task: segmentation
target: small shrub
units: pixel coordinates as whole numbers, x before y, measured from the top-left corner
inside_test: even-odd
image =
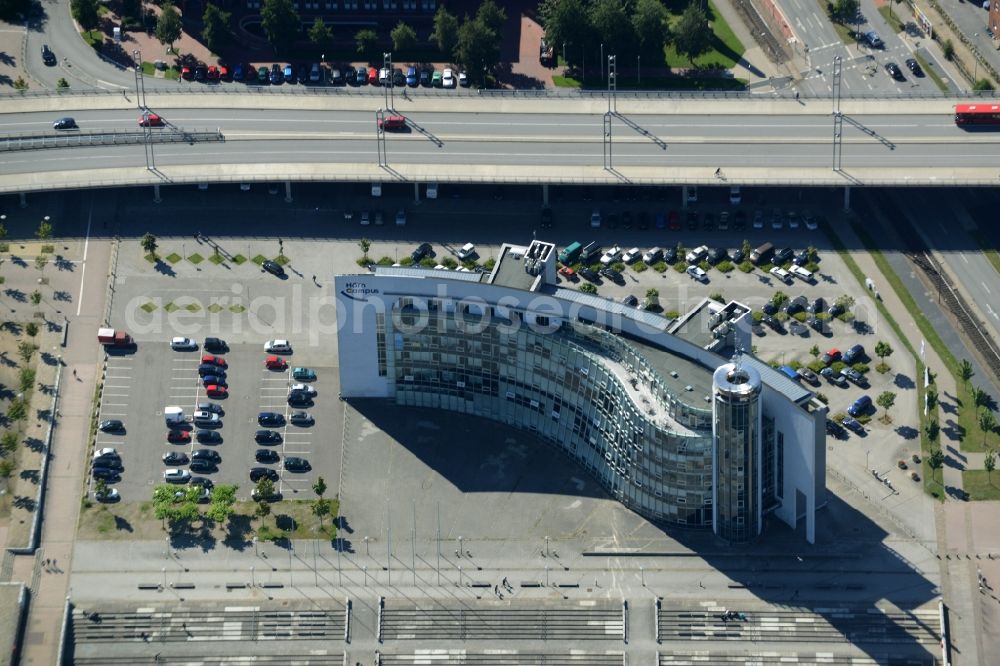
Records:
[[[950,39],[946,39],[941,45],[943,54],[946,60],[952,61],[954,57],[954,45]]]
[[[807,367],[815,373],[819,374],[820,372],[825,366],[822,362],[817,359],[808,363]]]
[[[853,364],[852,368],[858,372],[863,374],[869,372],[870,368],[866,363],[861,362]]]
[[[488,271],[492,271],[496,263],[495,258],[491,257],[484,262],[483,263],[483,267],[487,269]]]
[[[610,267],[614,270],[620,273],[624,272],[626,267],[624,263],[620,261],[617,261],[612,263]]]
[[[740,271],[748,274],[752,272],[755,268],[752,263],[748,261],[744,261],[738,265]]]
[[[380,266],[391,266],[395,263],[393,259],[387,256],[382,256],[376,263]]]
[[[808,317],[808,312],[800,311],[791,316],[799,322],[804,322]]]
[[[834,374],[840,374],[842,370],[846,367],[845,363],[841,361],[836,361],[831,364],[831,368]]]
[[[829,404],[829,400],[825,393],[819,392],[818,391],[815,395],[818,400],[823,403],[827,405]]]
[[[880,374],[884,374],[888,372],[891,368],[889,365],[883,362],[881,362],[876,365],[876,371],[880,373]]]
[[[673,269],[678,273],[682,274],[686,271],[687,267],[686,263],[682,261],[679,261],[673,265]]]
[[[802,367],[802,363],[801,362],[796,360],[792,360],[787,363],[787,365],[793,369],[797,370]]]
[[[665,261],[660,261],[653,265],[653,270],[659,273],[663,274],[667,270],[668,266]]]
[[[424,257],[426,258],[421,259],[419,263],[420,266],[431,268],[435,267],[437,265],[437,261],[433,258],[429,257]]]
[[[761,311],[752,311],[751,315],[754,323],[760,323],[764,317],[764,313]]]
[[[785,322],[789,319],[789,315],[782,310],[777,312],[773,316],[777,321],[781,322]]]
[[[401,266],[411,266],[415,263],[411,257],[407,256],[407,257],[402,258],[399,262]]]
[[[366,257],[367,256],[363,256],[356,259],[356,264],[360,267],[367,267],[370,262],[370,258]]]
[[[590,294],[596,294],[598,290],[594,284],[587,282],[584,283],[579,286],[579,291]]]
[[[711,268],[711,266],[707,260],[702,260],[698,265],[702,270],[708,272]]]
[[[641,273],[645,272],[649,268],[646,263],[640,261],[638,261],[634,263],[629,267],[636,273]]]
[[[815,274],[819,269],[819,264],[815,262],[810,261],[803,267],[807,270]]]
[[[442,259],[440,263],[444,266],[449,269],[454,269],[458,267],[458,263],[457,260],[449,256],[447,256]]]
[[[665,318],[670,319],[675,319],[679,318],[679,312],[675,310],[669,310],[663,313]]]
[[[720,303],[725,303],[725,300],[721,292],[714,292],[709,295],[709,299],[716,301]]]
[[[735,267],[730,261],[722,261],[717,264],[715,268],[720,272],[725,274],[733,271]]]
[[[15,468],[15,465],[13,461],[8,459],[0,461],[0,477],[5,478],[9,478],[12,474]]]
[[[60,89],[64,89],[69,88],[69,84],[67,80],[64,78],[59,78],[57,81],[57,88]]]

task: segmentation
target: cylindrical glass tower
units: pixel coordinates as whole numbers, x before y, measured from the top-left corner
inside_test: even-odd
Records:
[[[761,379],[757,371],[735,360],[718,368],[713,375],[713,532],[729,542],[748,542],[758,537],[762,529],[762,479],[761,415],[760,403]]]

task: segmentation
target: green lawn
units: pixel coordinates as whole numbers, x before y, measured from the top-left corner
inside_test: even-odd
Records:
[[[104,34],[99,30],[92,30],[90,31],[82,31],[81,36],[85,42],[96,50],[100,50],[104,40]]]
[[[717,67],[721,69],[731,69],[739,61],[746,49],[733,32],[728,24],[717,11],[713,3],[709,2],[708,15],[714,34],[712,49],[694,60],[693,67],[702,68]],[[672,45],[668,45],[665,49],[666,63],[672,68],[691,68],[692,64],[686,56],[678,54]],[[667,6],[670,13],[668,22],[672,30],[677,24],[686,5]]]
[[[987,474],[986,470],[967,470],[963,472],[963,489],[970,494],[970,500],[996,500],[1000,499],[1000,472],[994,471],[998,475],[998,479],[993,480],[991,474]]]

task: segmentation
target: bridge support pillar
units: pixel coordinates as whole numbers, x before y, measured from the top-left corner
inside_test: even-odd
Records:
[[[285,203],[293,203],[292,190],[292,185],[291,181],[285,181]]]
[[[681,209],[687,209],[688,193],[688,185],[683,185],[681,195],[682,200],[681,203]]]
[[[844,186],[844,202],[843,206],[845,211],[850,211],[850,198],[851,190],[850,186]]]
[[[20,192],[20,207],[22,208],[26,208],[28,204],[27,205],[26,193],[22,192],[21,194]]]
[[[153,187],[154,191],[154,195],[153,202],[157,204],[161,203],[162,200],[160,194],[160,184],[154,184]]]
[[[549,184],[545,183],[547,184],[542,184],[542,188],[543,206],[549,206]]]
[[[420,182],[414,182],[414,203],[419,205],[420,201]]]

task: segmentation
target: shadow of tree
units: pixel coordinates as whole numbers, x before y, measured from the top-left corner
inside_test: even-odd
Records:
[[[40,438],[34,437],[26,437],[24,440],[24,445],[29,449],[34,452],[41,452],[43,446],[43,442]]]
[[[914,428],[909,426],[900,426],[895,429],[896,433],[902,438],[906,440],[911,440],[916,438],[920,433]]]
[[[252,516],[238,515],[232,515],[229,519],[225,537],[223,540],[223,545],[234,550],[242,551],[249,547],[252,543],[249,537],[253,534]]]
[[[913,380],[909,377],[901,373],[897,373],[893,382],[896,387],[905,390],[914,389],[916,386]]]
[[[59,360],[57,356],[54,355],[49,352],[40,352],[40,358],[45,365],[54,366],[59,364]]]
[[[40,478],[40,474],[39,470],[29,469],[20,471],[19,478],[29,481],[34,484],[37,484]]]
[[[130,522],[126,519],[120,516],[114,516],[115,524],[115,529],[121,531],[126,531],[132,533],[134,530]]]
[[[154,265],[154,271],[155,271],[167,277],[176,277],[176,273],[172,267],[167,263],[158,258]]]
[[[4,290],[4,294],[8,297],[20,303],[23,303],[27,301],[26,295],[22,290],[14,288],[8,288]]]

